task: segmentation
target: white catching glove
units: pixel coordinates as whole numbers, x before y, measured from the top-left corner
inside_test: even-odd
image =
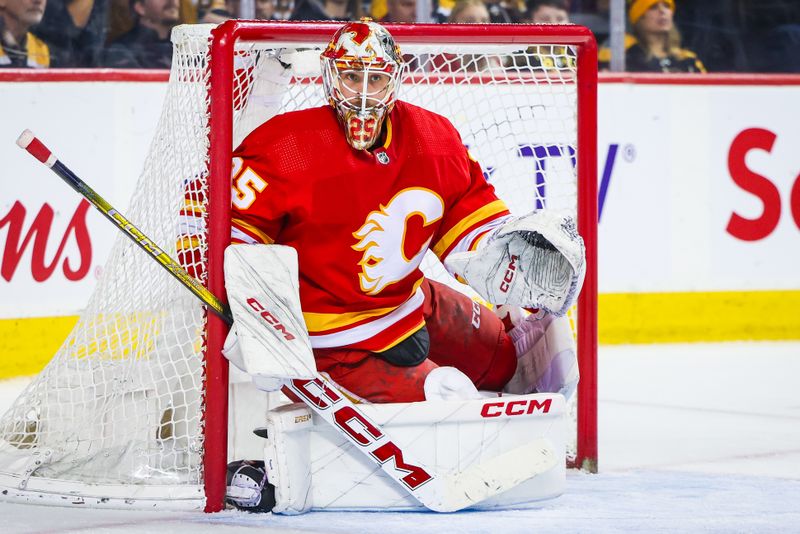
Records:
[[[555,315],[564,315],[576,300],[582,286],[585,274],[585,250],[582,238],[578,235],[574,219],[570,216],[547,210],[542,210],[509,221],[484,240],[477,250],[452,254],[446,258],[445,265],[453,272],[459,275],[486,300],[497,305],[507,304],[528,308],[540,308]]]

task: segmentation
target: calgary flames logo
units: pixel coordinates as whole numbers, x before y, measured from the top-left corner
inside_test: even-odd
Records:
[[[370,212],[362,226],[352,235],[360,241],[351,247],[364,253],[358,264],[362,267],[359,278],[361,288],[367,295],[377,295],[387,286],[404,278],[419,266],[433,236],[433,229],[429,226],[443,217],[444,205],[442,199],[431,190],[420,188],[407,188],[395,195],[386,206],[381,205],[378,210]]]
[[[356,58],[364,60],[371,58],[376,58],[381,50],[381,45],[377,38],[369,29],[366,25],[359,25],[358,29],[363,31],[355,31],[343,32],[337,43],[335,54],[337,58]]]
[[[345,61],[357,61],[368,62],[372,61],[387,62],[398,64],[402,62],[400,52],[390,34],[382,27],[373,23],[372,22],[350,22],[344,25],[334,36],[322,55],[327,58]]]

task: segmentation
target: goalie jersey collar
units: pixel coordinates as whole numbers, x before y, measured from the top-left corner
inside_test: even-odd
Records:
[[[391,116],[387,116],[385,123],[385,130],[383,138],[383,142],[381,146],[371,151],[370,152],[378,163],[384,165],[388,165],[391,161],[387,150],[392,140],[393,125],[392,124]]]

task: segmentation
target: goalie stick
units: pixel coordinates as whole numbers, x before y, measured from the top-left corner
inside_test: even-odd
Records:
[[[350,399],[319,373],[310,379],[287,378],[285,385],[307,404],[317,415],[339,431],[353,445],[428,509],[439,512],[450,512],[463,509],[510,489],[527,480],[552,468],[558,461],[547,440],[540,438],[459,472],[437,473],[415,461],[373,421],[366,416]],[[48,167],[97,208],[106,217],[230,326],[233,322],[229,308],[195,279],[178,263],[152,241],[52,154],[50,150],[29,130],[25,130],[16,141],[18,145]]]
[[[99,195],[52,154],[52,153],[31,131],[26,129],[18,138],[17,145],[24,149],[34,157],[48,167],[76,191],[93,205],[108,219],[153,258],[159,264],[207,305],[210,309],[230,326],[233,322],[228,308],[166,253]]]

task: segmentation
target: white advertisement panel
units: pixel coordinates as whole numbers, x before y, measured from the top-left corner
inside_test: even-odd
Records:
[[[800,86],[753,86],[601,84],[599,111],[600,207],[599,292],[651,292],[800,289],[800,151],[800,134],[796,110]]]
[[[800,137],[796,107],[800,94],[800,80],[794,85],[668,85],[612,83],[600,84],[598,164],[600,214],[599,245],[599,285],[601,294],[731,290],[771,290],[800,289]],[[0,111],[0,253],[0,318],[75,315],[85,306],[118,231],[52,173],[13,143],[22,130],[30,127],[71,168],[124,213],[156,125],[166,84],[147,82],[59,82],[37,83],[1,82]],[[470,147],[481,158],[481,147]]]
[[[159,116],[166,84],[135,82],[58,82],[38,83],[0,82],[0,162],[0,273],[0,318],[75,315],[86,305],[118,231],[63,181],[17,146],[15,140],[25,128],[31,129],[69,167],[123,213],[131,196]]]

